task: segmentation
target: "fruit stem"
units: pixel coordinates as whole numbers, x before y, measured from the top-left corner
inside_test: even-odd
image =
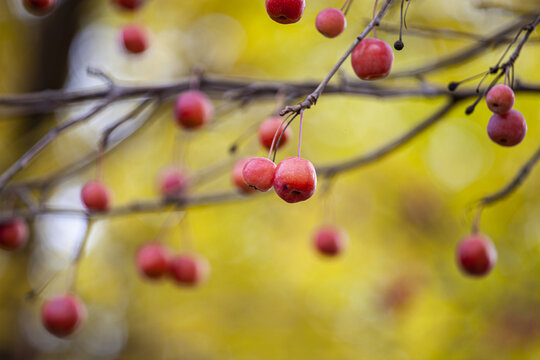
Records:
[[[342,7],[339,9],[344,13],[342,14],[347,15],[348,12],[354,0],[346,0]]]
[[[281,123],[279,127],[274,134],[274,135],[269,151],[268,158],[269,160],[271,156],[273,151],[274,151],[274,144],[276,148],[279,146],[279,140],[277,145],[274,143],[276,143],[277,135],[279,132],[281,134],[286,130],[284,129],[280,132],[280,131],[285,123],[286,123],[292,114],[291,112]],[[281,139],[281,136],[278,138]],[[274,158],[275,160],[275,155]]]
[[[304,110],[301,110],[300,115],[299,135],[298,150],[298,157],[300,157],[301,153],[302,132],[303,122],[303,116]]]
[[[373,10],[372,16],[372,20],[375,19],[377,7],[378,5],[378,0],[375,0]],[[377,26],[376,24],[373,28],[373,37],[376,38],[377,38],[376,31],[376,26]]]
[[[480,228],[481,217],[483,208],[483,204],[479,204],[476,212],[475,217],[472,224],[472,228],[471,230],[472,234],[476,234],[479,232]]]
[[[273,158],[272,161],[275,162],[275,159],[277,154],[277,150],[279,146],[281,140],[286,130],[294,120],[299,114],[298,112],[296,113],[294,113],[294,114],[290,120],[287,123],[283,130],[282,130],[280,135],[276,143],[274,150]]]

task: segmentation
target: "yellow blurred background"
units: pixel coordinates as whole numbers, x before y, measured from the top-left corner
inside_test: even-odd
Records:
[[[481,230],[493,239],[500,257],[492,273],[481,279],[467,278],[455,267],[454,250],[459,239],[471,230],[471,202],[503,186],[536,149],[540,138],[538,95],[517,93],[515,106],[528,120],[528,135],[516,148],[500,148],[485,135],[490,112],[482,103],[471,117],[464,114],[465,103],[459,104],[442,122],[382,161],[337,176],[329,187],[322,181],[315,196],[304,203],[286,204],[273,193],[238,202],[194,208],[175,215],[178,223],[162,232],[169,213],[140,214],[96,221],[91,228],[88,245],[78,272],[76,290],[88,308],[88,322],[72,339],[60,341],[47,334],[38,321],[41,298],[33,302],[23,300],[30,288],[38,288],[55,270],[61,273],[44,292],[43,298],[66,290],[68,261],[84,232],[85,222],[77,217],[42,216],[33,222],[31,243],[22,253],[0,252],[0,359],[322,359],[475,359],[540,359],[540,176],[537,170],[511,198],[484,212]],[[188,77],[192,68],[200,65],[207,73],[261,80],[292,81],[321,81],[369,19],[374,2],[355,0],[351,8],[346,31],[336,39],[322,38],[313,25],[318,12],[327,7],[341,7],[341,1],[308,0],[301,22],[285,26],[270,21],[262,0],[151,0],[136,13],[121,13],[105,0],[73,1],[69,16],[76,17],[74,36],[65,55],[67,76],[58,84],[72,90],[101,85],[99,81],[86,75],[87,66],[98,67],[121,82],[133,84],[166,83]],[[105,159],[104,179],[113,191],[117,206],[139,199],[157,199],[155,173],[174,161],[193,172],[231,160],[228,149],[238,136],[273,112],[276,101],[261,101],[219,113],[215,122],[203,132],[185,133],[173,123],[171,102],[162,105],[146,128]],[[372,150],[411,128],[442,105],[445,99],[401,98],[397,99],[323,94],[317,105],[305,113],[302,155],[317,165],[333,163]],[[51,18],[28,16],[18,0],[0,1],[0,93],[5,94],[41,90],[46,80],[35,78],[51,71],[44,59],[61,54],[50,35]],[[172,250],[191,249],[207,257],[213,270],[207,283],[195,289],[181,288],[169,281],[147,282],[138,275],[133,260],[137,247],[160,234]],[[413,0],[407,24],[443,27],[487,35],[517,16],[499,8],[478,9],[478,1]],[[58,138],[17,180],[43,175],[96,147],[101,131],[129,109],[130,101],[116,104],[85,125]],[[50,128],[88,108],[89,104],[63,108],[48,116],[8,117],[0,121],[0,168],[5,169]],[[470,44],[472,40],[417,37],[404,33],[405,50],[395,53],[394,72],[417,67]],[[322,259],[310,245],[313,231],[323,224],[336,223],[347,231],[351,240],[347,251],[337,259]],[[497,62],[503,48],[490,49],[474,61],[426,76],[427,80],[442,86],[485,70]],[[118,30],[129,21],[144,24],[150,32],[151,46],[141,57],[125,56],[118,43]],[[92,169],[55,187],[47,201],[51,206],[78,207],[81,184],[95,175]],[[539,47],[531,40],[517,62],[515,77],[539,84]],[[201,193],[231,188],[229,172],[224,172],[196,190]],[[254,134],[240,147],[238,156],[265,156]],[[298,122],[292,125],[295,136],[278,154],[278,160],[296,154]],[[538,1],[500,1],[495,4],[534,9]],[[381,24],[399,24],[399,6],[395,6]],[[381,81],[387,86],[416,85],[415,79]],[[378,31],[379,37],[392,45],[398,34]],[[344,77],[355,77],[348,61],[343,66]],[[214,99],[218,108],[226,108],[226,100]]]

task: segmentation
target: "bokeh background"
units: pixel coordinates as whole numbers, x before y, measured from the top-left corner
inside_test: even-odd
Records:
[[[47,334],[38,320],[42,299],[66,290],[69,260],[85,232],[85,221],[76,217],[39,217],[32,223],[32,238],[26,250],[15,253],[0,252],[0,359],[415,359],[540,359],[540,176],[536,170],[517,193],[484,213],[481,229],[496,243],[500,259],[490,276],[475,280],[462,275],[454,263],[454,246],[470,230],[472,201],[505,185],[538,146],[539,95],[517,94],[516,107],[528,120],[528,135],[516,148],[500,148],[489,140],[485,130],[490,113],[482,104],[472,116],[466,117],[462,103],[433,128],[384,160],[338,176],[329,187],[324,182],[311,200],[291,205],[270,194],[239,202],[202,207],[175,214],[171,223],[168,213],[142,214],[95,222],[90,230],[89,242],[77,275],[76,290],[88,307],[88,323],[72,338],[61,341]],[[106,0],[61,1],[57,12],[42,19],[28,14],[18,0],[0,1],[0,93],[18,93],[54,88],[76,89],[102,85],[86,75],[86,66],[98,67],[119,80],[137,84],[170,82],[188,77],[193,66],[203,67],[207,73],[263,80],[292,81],[321,80],[370,18],[373,1],[353,1],[346,31],[335,40],[324,39],[314,28],[315,16],[325,7],[341,7],[341,1],[309,0],[301,22],[283,27],[267,18],[263,0],[150,0],[140,11],[130,14],[119,12]],[[227,149],[238,136],[273,112],[276,101],[262,101],[230,110],[223,99],[213,99],[222,110],[208,130],[186,134],[173,123],[171,102],[160,107],[151,124],[106,158],[104,179],[114,192],[114,203],[120,205],[139,199],[157,199],[155,173],[172,162],[194,172],[232,161]],[[407,130],[441,105],[444,99],[390,99],[324,94],[317,105],[305,113],[302,155],[318,165],[336,162],[369,151]],[[205,284],[195,289],[180,288],[170,281],[147,282],[138,275],[132,259],[138,246],[159,236],[176,252],[191,248],[209,259],[213,272]],[[479,1],[414,0],[410,7],[407,24],[442,27],[488,35],[517,16],[498,7],[483,10]],[[41,176],[95,148],[101,131],[134,104],[125,102],[116,104],[84,126],[56,139],[17,179]],[[0,121],[0,168],[5,169],[50,128],[88,108],[89,104],[66,107],[50,115],[8,116]],[[406,36],[404,50],[395,54],[394,71],[415,68],[469,44],[472,40]],[[313,230],[329,222],[346,229],[351,241],[345,254],[332,260],[320,257],[311,246]],[[492,48],[474,61],[426,76],[427,80],[441,85],[476,74],[495,64],[502,50]],[[151,35],[151,49],[139,57],[125,55],[118,42],[119,28],[130,22],[145,24]],[[93,169],[58,185],[47,200],[49,205],[80,208],[79,192],[83,183],[94,176]],[[540,83],[538,46],[535,39],[526,46],[517,62],[516,77]],[[228,169],[197,189],[199,193],[231,188]],[[61,273],[35,302],[23,300],[30,288],[38,288],[56,270]],[[264,154],[253,135],[240,147],[238,157]],[[538,0],[491,2],[521,10],[534,9]],[[297,144],[295,138],[278,153],[278,159],[293,155]],[[415,79],[382,81],[387,86],[416,85]],[[396,25],[399,19],[396,5],[382,23]],[[397,34],[379,31],[379,37],[393,44]],[[343,75],[355,78],[348,61],[343,68]]]

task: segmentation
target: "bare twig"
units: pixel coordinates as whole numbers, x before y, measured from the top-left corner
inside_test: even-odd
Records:
[[[285,107],[279,114],[283,116],[289,113],[294,112],[299,113],[301,110],[308,109],[315,104],[329,82],[359,43],[378,25],[387,11],[392,1],[393,0],[386,0],[377,14],[356,39],[338,61],[327,75],[312,93],[307,96],[303,101],[296,105]]]

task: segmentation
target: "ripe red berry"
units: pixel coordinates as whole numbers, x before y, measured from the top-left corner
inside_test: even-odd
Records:
[[[347,25],[345,16],[341,10],[334,8],[328,8],[323,10],[317,15],[315,23],[317,29],[320,33],[329,38],[335,38],[343,32]]]
[[[154,279],[160,278],[168,273],[169,267],[170,257],[166,248],[162,245],[158,243],[149,243],[141,246],[138,250],[136,256],[136,265],[140,273],[147,278]]]
[[[231,179],[236,188],[241,192],[246,194],[255,191],[255,189],[249,186],[245,181],[243,175],[243,169],[246,164],[250,159],[249,158],[245,158],[236,162],[233,168],[232,172]]]
[[[520,143],[526,135],[527,129],[527,124],[522,114],[518,111],[512,108],[507,114],[493,114],[490,119],[487,128],[488,135],[493,141],[502,146],[514,146]]]
[[[148,47],[148,38],[145,29],[138,25],[131,24],[124,27],[121,32],[121,37],[123,46],[126,51],[133,54],[139,54],[145,51]]]
[[[288,138],[292,136],[292,132],[289,126],[284,132],[282,131],[285,127],[285,123],[282,127],[282,119],[278,117],[271,117],[262,122],[259,127],[259,139],[262,145],[268,149],[270,149],[275,135],[275,142],[274,146],[276,146],[278,140],[282,132],[283,134],[279,143],[278,149],[286,144]]]
[[[178,124],[186,129],[196,129],[208,123],[213,115],[213,105],[207,96],[202,92],[194,90],[190,90],[180,94],[176,101],[175,108],[175,117]]]
[[[98,181],[88,181],[83,187],[81,191],[81,199],[86,208],[91,211],[104,211],[108,209],[110,205],[110,193],[105,185]]]
[[[458,264],[462,271],[469,275],[476,276],[483,276],[489,273],[497,261],[497,254],[496,249],[491,240],[483,234],[471,234],[464,237],[458,245],[456,255]]]
[[[210,271],[210,267],[206,259],[198,256],[187,254],[181,254],[173,257],[170,263],[170,273],[175,281],[180,285],[195,286],[206,280]]]
[[[354,71],[358,77],[364,80],[374,80],[384,78],[390,73],[394,57],[392,49],[387,43],[381,40],[373,38],[368,38],[362,40],[353,51],[351,55],[351,61]]]
[[[347,234],[340,228],[333,226],[324,226],[317,230],[313,239],[316,250],[323,255],[328,256],[335,256],[340,254],[345,248],[347,246],[348,240]]]
[[[142,5],[145,1],[146,0],[112,0],[113,4],[117,5],[120,8],[126,10],[135,10]]]
[[[166,198],[172,198],[177,197],[185,191],[188,186],[189,181],[186,175],[180,170],[174,167],[168,167],[161,171],[158,182],[159,190],[162,195]]]
[[[29,236],[29,232],[27,224],[25,220],[21,218],[16,218],[4,222],[0,224],[0,248],[11,251],[17,250],[25,246],[27,242]]]
[[[47,331],[58,337],[64,337],[72,334],[81,324],[85,320],[86,314],[85,308],[81,301],[76,297],[70,294],[66,294],[45,301],[42,306],[41,311],[42,322]]]
[[[509,112],[512,108],[515,102],[515,98],[513,90],[509,87],[500,83],[489,90],[486,96],[486,102],[489,109],[493,112],[497,114],[505,114]]]
[[[242,171],[242,175],[245,183],[251,187],[264,192],[268,191],[273,185],[275,171],[276,167],[275,163],[267,158],[261,157],[256,157],[248,160],[245,164]]]
[[[43,15],[47,13],[48,12],[52,11],[56,3],[56,0],[24,0],[23,3],[24,4],[26,9],[30,12],[37,15]]]
[[[309,199],[314,194],[317,184],[317,180],[315,168],[309,160],[298,157],[290,157],[281,161],[277,167],[275,173],[273,186],[278,196],[287,202],[294,203]]]
[[[265,4],[267,12],[271,19],[279,23],[284,24],[289,24],[298,22],[301,18],[305,7],[305,0],[266,0]]]

